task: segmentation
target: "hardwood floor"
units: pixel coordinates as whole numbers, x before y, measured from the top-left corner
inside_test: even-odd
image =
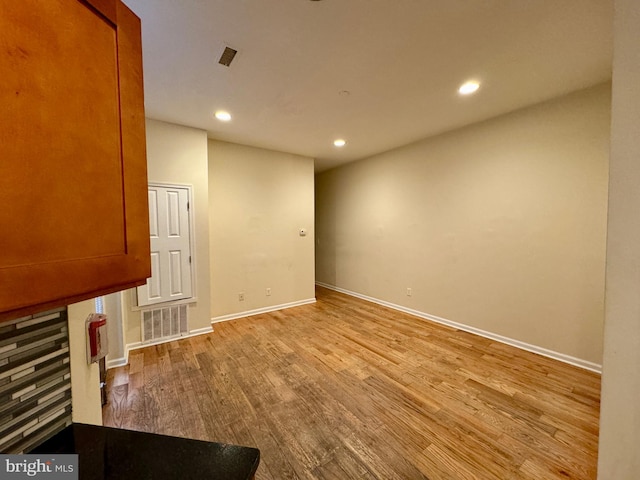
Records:
[[[214,325],[216,332],[130,352],[130,365],[109,371],[109,401],[104,410],[104,425],[258,447],[262,453],[257,479],[530,479],[595,479],[598,439],[600,376],[559,362],[318,287],[317,303]]]

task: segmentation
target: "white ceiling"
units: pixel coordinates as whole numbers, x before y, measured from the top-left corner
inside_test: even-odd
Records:
[[[611,79],[613,0],[132,0],[123,0],[142,20],[146,112],[149,117],[206,130],[211,138],[314,157],[318,171],[394,148],[427,137]],[[481,89],[471,97],[459,97],[457,87],[469,78],[481,81]],[[225,44],[239,51],[229,68],[217,63]],[[230,123],[221,123],[212,116],[217,109],[226,109],[234,116]],[[331,142],[340,136],[349,142],[340,150]]]

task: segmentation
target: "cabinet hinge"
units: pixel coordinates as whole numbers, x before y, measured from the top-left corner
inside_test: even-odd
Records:
[[[187,210],[190,210],[190,202],[187,202]]]
[[[193,257],[189,256],[189,261],[190,265],[192,262],[192,258]]]

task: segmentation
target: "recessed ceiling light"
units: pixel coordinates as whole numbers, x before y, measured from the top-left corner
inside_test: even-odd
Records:
[[[231,114],[225,111],[218,111],[215,113],[215,117],[219,120],[225,122],[227,122],[231,120]]]
[[[343,147],[346,143],[347,142],[343,139],[337,139],[333,142],[336,147]]]
[[[460,86],[458,90],[458,92],[462,95],[467,95],[471,94],[475,92],[479,89],[479,83],[474,81],[468,81]]]

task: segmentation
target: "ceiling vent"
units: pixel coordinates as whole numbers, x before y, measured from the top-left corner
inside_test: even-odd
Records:
[[[223,65],[229,67],[234,58],[237,53],[237,50],[235,50],[229,47],[225,47],[225,48],[220,58],[218,63]]]

